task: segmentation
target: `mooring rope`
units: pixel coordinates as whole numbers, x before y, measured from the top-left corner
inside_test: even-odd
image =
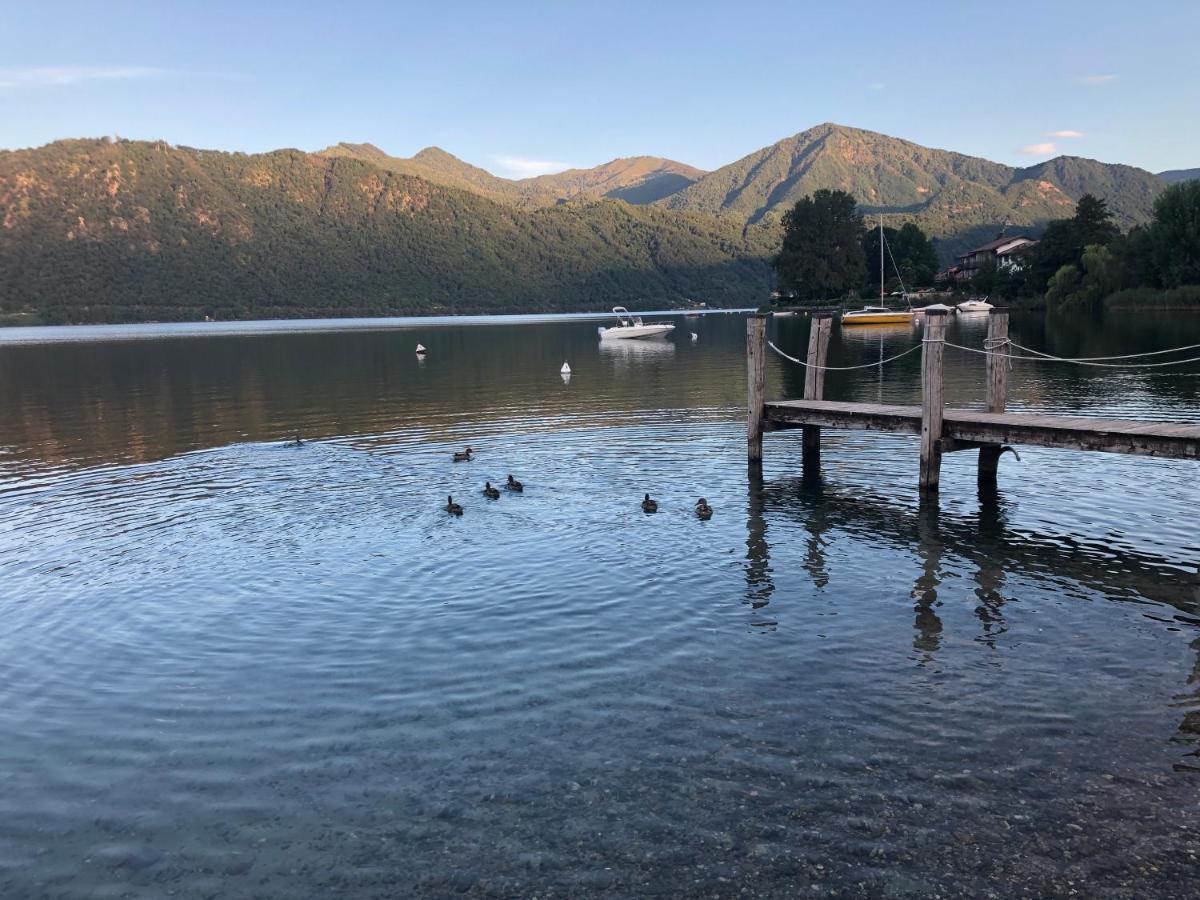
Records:
[[[902,358],[920,349],[927,343],[939,343],[959,350],[1008,360],[1011,370],[1013,360],[1071,363],[1079,365],[1115,369],[1136,369],[1155,368],[1200,363],[1200,356],[1179,360],[1153,362],[1109,363],[1100,360],[1135,359],[1200,349],[1200,344],[1149,352],[1103,357],[1069,358],[1060,357],[1027,348],[1007,338],[986,338],[982,349],[952,343],[942,338],[923,338],[919,343],[900,353],[886,359],[854,366],[814,366],[784,352],[771,341],[767,341],[767,345],[780,356],[802,367],[830,371],[849,371],[880,367]],[[1020,355],[998,351],[1004,347],[1011,347],[1025,352]]]
[[[1011,360],[1019,360],[1041,362],[1060,362],[1088,366],[1117,369],[1138,368],[1152,368],[1200,363],[1200,356],[1181,360],[1175,360],[1153,363],[1112,363],[1094,362],[1087,359],[1078,359],[1064,358],[1047,355],[1033,356],[998,353],[992,350],[984,350],[946,342],[946,346],[965,351],[985,355],[993,355]],[[1174,352],[1187,348],[1177,348]],[[1133,356],[1147,355],[1151,354],[1137,354]],[[1167,351],[1156,351],[1159,353]]]
[[[837,367],[833,366],[812,366],[805,362],[789,355],[780,350],[773,342],[768,341],[767,345],[778,354],[789,361],[807,368],[820,369],[828,371],[847,371],[870,368],[880,367],[910,354],[921,348],[920,344],[916,345],[901,353],[887,359],[861,365]]]
[[[1008,341],[1014,347],[1024,352],[1048,359],[1077,362],[1102,361],[1120,360],[1164,355],[1200,349],[1200,344],[1184,346],[1169,349],[1122,355],[1075,358],[1067,358],[1059,357],[1030,348]]]

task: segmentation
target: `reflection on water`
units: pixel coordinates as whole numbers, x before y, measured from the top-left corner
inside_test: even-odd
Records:
[[[1200,584],[1194,464],[1031,448],[990,493],[976,486],[973,454],[948,455],[936,504],[917,498],[915,442],[906,436],[826,432],[820,477],[800,474],[800,432],[769,434],[762,469],[745,467],[743,318],[706,315],[661,344],[606,348],[586,321],[35,345],[0,345],[0,896],[675,896],[681,893],[874,896],[1053,895],[1178,896],[1194,883],[1200,741]],[[1015,406],[1177,419],[1200,418],[1199,380],[1021,364],[1011,379]],[[1095,355],[1200,341],[1200,321],[1077,321],[1076,330],[1014,315],[1017,339],[1055,353]],[[883,373],[828,373],[828,397],[919,397],[919,353]],[[920,329],[859,338],[834,331],[831,364],[852,365],[911,347]],[[947,352],[947,394],[955,404],[983,402],[982,364]],[[767,390],[798,397],[803,374],[773,357]],[[786,352],[802,352],[809,323],[796,317],[769,326]],[[480,489],[512,472],[527,490],[486,501]],[[441,510],[450,492],[466,507],[461,520]],[[476,460],[455,465],[450,452],[471,443]],[[700,495],[716,510],[704,523],[692,511]],[[638,508],[646,490],[661,502],[655,517]]]

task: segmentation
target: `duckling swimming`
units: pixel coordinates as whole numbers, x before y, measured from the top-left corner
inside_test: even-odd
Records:
[[[483,494],[490,499],[498,499],[500,495],[500,490],[491,485],[490,482],[485,482],[485,487],[483,490]]]
[[[453,462],[470,461],[472,458],[472,448],[468,445],[463,452],[455,451],[453,454]]]
[[[448,496],[445,510],[452,515],[461,516],[463,513],[463,509],[461,505],[454,502],[452,496]]]
[[[645,493],[641,506],[645,513],[656,513],[658,509],[658,505],[657,502],[651,499],[649,494]]]
[[[696,504],[696,513],[699,519],[707,521],[712,517],[713,511],[709,505],[705,498],[700,498]]]
[[[507,481],[504,489],[515,492],[523,492],[523,484],[519,481],[515,480],[510,473],[507,477]]]

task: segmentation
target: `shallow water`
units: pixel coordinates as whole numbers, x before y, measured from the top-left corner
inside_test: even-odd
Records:
[[[1031,448],[1002,462],[998,491],[976,490],[973,453],[947,457],[939,504],[917,502],[917,447],[912,437],[826,432],[822,479],[800,478],[798,431],[767,435],[763,478],[746,474],[744,318],[718,314],[683,321],[673,343],[598,346],[594,321],[391,325],[388,329],[55,342],[0,331],[0,800],[0,896],[552,896],[1060,894],[1191,897],[1200,874],[1200,586],[1196,464]],[[1200,368],[1146,374],[1018,362],[1011,377],[1012,407],[1190,421],[1200,420]],[[1200,317],[1124,315],[1064,322],[1014,316],[1015,339],[1059,355],[1096,356],[1200,342]],[[911,402],[920,394],[918,353],[884,371],[828,374],[829,398]],[[904,329],[835,333],[830,364],[866,362],[908,348],[920,335]],[[947,351],[947,402],[982,402],[982,360]],[[799,397],[803,372],[773,356],[768,391]],[[784,350],[802,352],[809,323],[793,318],[770,326]],[[527,490],[487,502],[479,490],[512,472]],[[950,338],[978,347],[987,324],[959,320]],[[702,494],[717,512],[703,524],[690,511]],[[467,507],[461,520],[441,511],[447,493]],[[653,517],[638,508],[645,490],[662,504]],[[455,465],[450,453],[468,443],[477,459]]]

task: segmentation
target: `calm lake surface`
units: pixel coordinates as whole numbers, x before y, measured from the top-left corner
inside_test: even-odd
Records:
[[[681,319],[673,342],[600,346],[593,321],[569,319],[233,333],[76,329],[0,331],[0,897],[599,896],[1195,896],[1200,882],[1200,467],[1191,463],[1029,448],[1002,460],[998,492],[978,492],[972,452],[947,456],[939,504],[919,504],[915,438],[826,431],[821,481],[801,480],[799,431],[767,435],[763,478],[749,478],[745,460],[745,320],[739,314]],[[1200,367],[1139,372],[1019,362],[1010,376],[1013,409],[1200,421]],[[1063,356],[1101,356],[1200,343],[1200,314],[1125,314],[1057,320],[1014,314],[1014,339]],[[919,353],[884,369],[828,374],[828,398],[917,402]],[[913,345],[919,330],[834,331],[831,365],[871,361]],[[979,406],[984,396],[983,358],[947,350],[947,403]],[[769,396],[801,396],[803,371],[773,355],[768,362]],[[802,356],[808,320],[773,320],[780,346]],[[981,347],[987,319],[952,323],[950,340]],[[513,473],[526,492],[487,502],[480,488]],[[704,524],[690,510],[701,495],[716,509]],[[448,493],[467,508],[460,520],[441,511]],[[450,453],[470,443],[475,461],[454,465]],[[638,508],[646,490],[661,502],[653,517]]]

